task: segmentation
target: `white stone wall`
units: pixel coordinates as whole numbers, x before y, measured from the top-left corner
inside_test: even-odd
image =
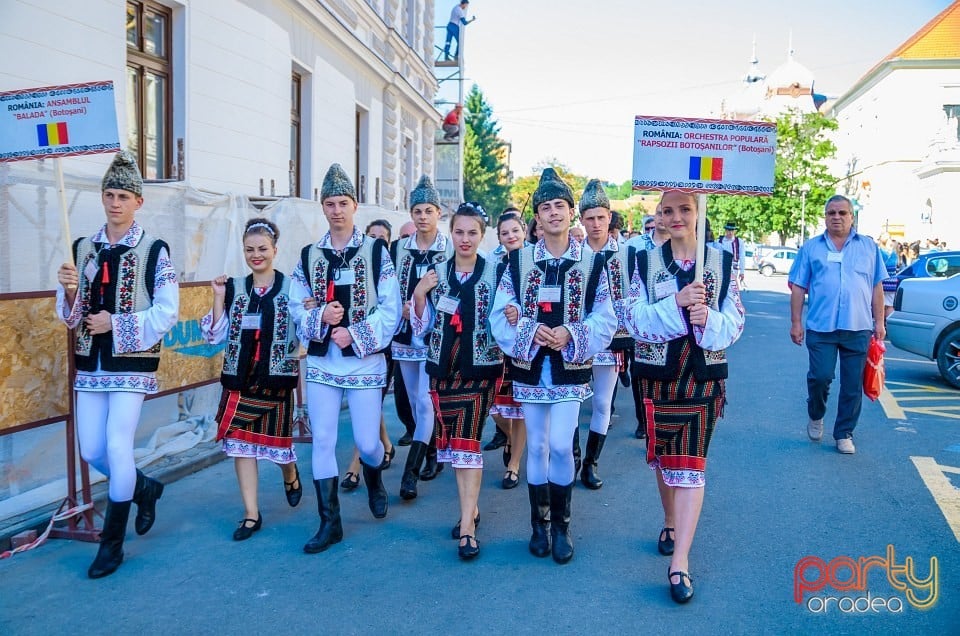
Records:
[[[431,73],[427,25],[432,21],[433,1],[352,0],[168,0],[173,10],[174,43],[173,156],[175,161],[177,137],[185,140],[185,177],[194,188],[258,195],[261,178],[267,195],[273,179],[277,195],[289,194],[290,76],[295,67],[303,76],[302,114],[301,192],[309,198],[331,163],[339,162],[356,181],[356,109],[367,111],[366,146],[359,172],[367,177],[367,203],[374,203],[379,178],[382,207],[404,209],[399,187],[408,177],[398,173],[403,135],[412,132],[416,144],[414,168],[432,170],[432,130],[440,116],[431,104],[437,87]],[[85,0],[81,2],[60,2],[53,0],[0,0],[0,60],[24,60],[23,64],[0,64],[0,90],[108,79],[115,81],[119,138],[124,145],[127,131],[125,9],[124,0]],[[93,156],[66,161],[66,171],[82,174],[101,174],[110,157]],[[413,41],[408,43],[402,30],[405,19],[411,26]]]
[[[0,75],[0,91],[107,80],[114,81],[119,138],[123,144],[126,137],[125,94],[125,64],[126,46],[124,26],[126,4],[120,0],[91,0],[79,3],[50,0],[18,0],[14,2],[0,2]],[[105,155],[69,158],[69,169],[80,174],[101,174],[110,161]]]
[[[933,225],[920,221],[924,202],[931,197],[947,205],[949,188],[943,186],[951,177],[920,179],[916,174],[944,120],[943,107],[944,103],[958,103],[948,87],[960,85],[960,69],[911,68],[894,70],[833,112],[839,125],[835,140],[838,147],[837,159],[831,170],[839,178],[848,174],[850,163],[856,157],[853,173],[860,172],[847,183],[838,183],[838,190],[857,197],[863,208],[860,214],[859,227],[861,232],[876,235],[889,224],[903,225],[909,240],[943,237],[953,246],[960,247],[960,229],[946,213],[934,214]],[[934,203],[944,213],[948,207]]]

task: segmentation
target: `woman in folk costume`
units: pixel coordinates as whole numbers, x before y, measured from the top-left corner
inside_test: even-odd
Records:
[[[455,471],[460,501],[460,517],[451,535],[460,541],[458,551],[460,559],[471,559],[480,554],[475,525],[479,523],[478,500],[482,477],[483,459],[480,443],[484,421],[488,414],[503,367],[503,356],[490,331],[489,316],[497,286],[497,262],[478,256],[477,251],[486,229],[486,216],[479,204],[465,203],[458,208],[451,220],[451,238],[455,251],[455,258],[438,264],[421,279],[414,291],[413,329],[415,333],[425,335],[428,346],[427,371],[431,378],[431,395],[437,417],[438,461],[451,463]]]
[[[623,307],[629,291],[629,280],[627,272],[627,249],[611,236],[612,216],[609,199],[600,181],[595,179],[588,182],[580,201],[580,215],[587,232],[586,241],[594,252],[603,256],[610,293],[618,320],[618,328],[609,347],[594,357],[592,369],[594,394],[589,432],[580,475],[581,482],[589,489],[596,490],[604,485],[597,472],[597,464],[604,445],[610,421],[617,380],[620,373],[625,370],[629,361],[628,357],[633,347],[633,339],[623,322]]]
[[[385,450],[379,436],[381,392],[387,381],[387,363],[382,351],[387,347],[400,319],[400,298],[394,269],[384,242],[366,237],[354,224],[357,202],[354,186],[339,164],[332,164],[322,183],[321,202],[330,230],[316,243],[305,246],[292,276],[290,310],[299,327],[300,341],[308,344],[306,381],[308,410],[313,437],[312,467],[321,524],[315,536],[304,545],[307,553],[321,552],[343,539],[338,494],[338,470],[335,453],[342,397],[346,396],[352,422],[354,441],[360,453],[370,509],[376,519],[387,515],[387,494],[382,481],[382,463]]]
[[[523,405],[527,435],[527,476],[533,532],[528,549],[539,558],[552,553],[555,562],[566,563],[574,554],[569,528],[575,468],[572,446],[582,401],[591,395],[589,384],[592,357],[608,346],[618,326],[602,260],[585,245],[568,237],[574,204],[572,192],[551,167],[544,170],[533,198],[534,210],[545,237],[534,245],[510,253],[508,268],[500,281],[491,318],[494,334],[504,354],[510,356],[514,398]]]
[[[229,278],[223,274],[211,282],[214,296],[212,310],[200,321],[201,331],[208,343],[215,344],[226,342],[221,382],[224,387],[216,419],[219,424],[217,439],[222,439],[222,449],[228,456],[233,457],[245,513],[233,535],[235,541],[246,540],[262,527],[262,518],[258,504],[258,459],[270,460],[281,467],[288,505],[296,506],[301,499],[302,491],[292,439],[294,394],[299,378],[299,342],[290,310],[290,279],[273,268],[279,231],[276,225],[263,217],[247,221],[243,234],[244,259],[252,272],[245,277]]]
[[[624,320],[637,341],[635,372],[639,374],[647,441],[647,461],[656,472],[665,521],[657,544],[661,554],[673,556],[668,570],[671,595],[677,603],[685,603],[694,595],[688,560],[704,497],[706,456],[717,419],[721,417],[725,403],[726,349],[741,336],[745,318],[730,254],[715,248],[697,245],[696,224],[698,215],[696,195],[668,190],[660,200],[663,219],[670,232],[670,240],[654,250],[639,250]],[[695,261],[703,257],[703,282],[695,280]]]
[[[102,201],[107,223],[93,236],[76,240],[73,246],[73,263],[65,263],[58,269],[57,317],[77,331],[74,355],[77,371],[75,381],[77,430],[82,458],[109,478],[108,502],[98,552],[88,571],[89,578],[99,578],[113,573],[123,561],[123,546],[131,502],[139,506],[134,524],[137,534],[145,534],[154,523],[156,501],[161,497],[164,485],[144,475],[134,464],[134,438],[145,395],[158,392],[157,373],[163,336],[178,322],[179,294],[177,278],[166,243],[146,233],[134,219],[142,204],[142,178],[133,155],[124,150],[115,156],[102,181]]]
[[[498,387],[491,410],[491,414],[497,426],[498,436],[503,430],[504,440],[503,458],[506,470],[500,486],[504,489],[513,489],[519,485],[519,476],[520,464],[526,445],[526,430],[523,420],[523,406],[513,398],[512,381],[509,374],[510,368],[509,363],[505,363],[503,377]],[[497,261],[498,282],[508,263],[509,253],[528,245],[524,239],[526,230],[519,211],[514,208],[509,208],[498,217],[497,228],[499,244],[490,255]],[[498,447],[492,442],[483,450],[492,450]],[[493,449],[487,448],[493,444]]]
[[[410,194],[410,213],[417,231],[407,238],[397,241],[390,247],[404,304],[401,327],[393,339],[391,347],[393,358],[399,366],[416,421],[416,427],[401,479],[400,495],[403,500],[414,500],[418,495],[418,479],[434,479],[444,465],[437,463],[437,450],[432,438],[434,431],[434,407],[429,394],[430,381],[426,371],[427,349],[422,336],[415,334],[411,326],[411,315],[414,290],[419,282],[433,266],[453,257],[452,242],[438,230],[441,206],[439,194],[428,176],[424,175]],[[427,465],[421,474],[421,467],[426,457]]]

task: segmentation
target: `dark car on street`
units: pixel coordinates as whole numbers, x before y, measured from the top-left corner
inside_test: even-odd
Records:
[[[960,272],[960,251],[948,251],[938,252],[934,251],[922,254],[912,263],[899,271],[893,276],[883,280],[883,288],[885,292],[896,292],[901,282],[906,279],[913,278],[947,278]]]

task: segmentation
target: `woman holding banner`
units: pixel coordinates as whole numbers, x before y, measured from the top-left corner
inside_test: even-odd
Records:
[[[668,571],[672,599],[683,604],[694,596],[688,560],[704,496],[706,455],[717,419],[723,415],[727,369],[725,350],[739,338],[744,324],[744,312],[732,267],[732,255],[712,247],[698,247],[696,233],[698,213],[696,195],[668,190],[661,199],[661,213],[671,239],[656,249],[638,251],[624,322],[637,341],[634,370],[640,376],[641,412],[647,435],[647,461],[656,472],[665,522],[658,541],[658,551],[673,558]],[[703,258],[703,281],[695,279],[695,259]]]
[[[98,552],[88,571],[89,578],[101,578],[114,572],[122,562],[125,534],[131,503],[137,503],[136,532],[144,535],[154,523],[156,502],[162,495],[163,485],[137,470],[134,459],[134,439],[145,395],[158,392],[157,373],[163,336],[177,323],[179,297],[177,276],[166,243],[145,233],[134,217],[143,204],[141,174],[132,153],[121,151],[114,158],[102,181],[102,202],[107,222],[96,234],[73,242],[73,262],[62,264],[58,271],[57,317],[77,332],[74,356],[77,371],[75,380],[77,429],[82,459],[109,478],[108,502]]]
[[[299,343],[295,324],[289,311],[291,279],[273,268],[279,231],[275,224],[262,217],[247,221],[243,234],[244,257],[251,273],[245,277],[231,278],[220,276],[212,281],[214,298],[212,310],[201,319],[201,330],[208,343],[215,344],[226,342],[221,380],[224,388],[216,418],[219,425],[216,439],[221,440],[224,453],[233,458],[246,514],[233,534],[234,541],[246,540],[262,527],[262,519],[258,504],[258,460],[267,459],[281,466],[287,502],[295,507],[301,499],[302,491],[292,440],[294,393],[299,380]]]

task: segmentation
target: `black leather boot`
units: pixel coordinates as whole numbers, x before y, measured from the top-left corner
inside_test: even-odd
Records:
[[[509,441],[506,433],[497,423],[496,427],[496,431],[491,441],[486,444],[483,449],[485,451],[490,451],[498,449],[506,445]]]
[[[569,528],[573,487],[573,482],[565,486],[549,483],[550,512],[552,521],[551,526],[552,551],[553,559],[560,564],[568,563],[574,554],[572,538],[569,533]]]
[[[431,441],[426,453],[425,465],[423,469],[420,473],[420,480],[429,481],[435,479],[444,468],[444,464],[437,461],[437,452],[435,436]]]
[[[92,579],[102,578],[111,574],[121,565],[124,556],[123,545],[132,501],[118,502],[108,500],[103,527],[100,536],[100,545],[96,556],[88,571],[88,577]]]
[[[317,480],[313,480],[318,500],[318,512],[321,520],[321,524],[316,534],[303,547],[305,553],[317,553],[327,550],[331,545],[341,542],[343,535],[338,494],[338,485],[339,477],[334,477]]]
[[[551,552],[550,525],[551,527],[550,489],[549,484],[532,485],[528,483],[528,490],[531,514],[532,535],[529,544],[529,550],[535,557],[547,557]]]
[[[581,469],[581,452],[579,428],[579,424],[575,429],[572,448],[575,465],[575,475],[579,473]]]
[[[605,442],[606,436],[590,430],[588,437],[582,469],[580,476],[582,484],[589,489],[595,490],[599,489],[603,486],[603,482],[599,477],[597,470],[597,462],[601,453]]]
[[[416,498],[418,494],[417,485],[421,468],[427,449],[427,445],[422,442],[417,441],[413,441],[410,446],[401,480],[400,495],[401,499],[406,500],[411,500]]]
[[[380,519],[386,517],[388,508],[388,496],[382,480],[382,470],[378,467],[370,467],[366,463],[361,462],[364,480],[367,486],[369,507],[374,517]]]
[[[161,498],[165,486],[158,481],[146,476],[141,470],[136,471],[136,484],[132,502],[137,503],[137,513],[135,519],[135,530],[138,535],[145,535],[155,522],[156,501]]]

